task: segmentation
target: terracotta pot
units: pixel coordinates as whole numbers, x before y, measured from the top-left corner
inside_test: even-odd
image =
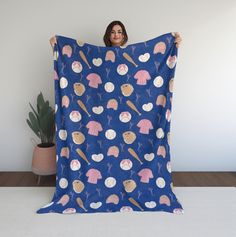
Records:
[[[55,143],[53,146],[49,147],[40,147],[38,144],[34,149],[32,161],[32,172],[38,175],[51,175],[56,173],[56,148]]]

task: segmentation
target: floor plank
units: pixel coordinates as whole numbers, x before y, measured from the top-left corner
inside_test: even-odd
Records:
[[[174,186],[178,187],[208,187],[206,186],[213,187],[236,187],[236,172],[172,172],[172,177]],[[29,186],[41,186],[47,187],[45,186],[51,187],[55,186],[55,175],[45,176],[41,176],[40,182],[38,185],[38,176],[31,172],[0,172],[0,186],[5,187],[12,187],[16,186],[20,187]]]

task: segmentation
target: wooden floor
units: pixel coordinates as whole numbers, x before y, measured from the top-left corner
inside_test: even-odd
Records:
[[[232,187],[236,187],[236,172],[172,172],[172,177],[174,186],[179,187],[198,187],[211,186],[215,187],[219,186]],[[40,176],[40,181],[38,184],[38,176],[30,172],[0,172],[0,186],[4,187],[27,186],[55,186],[55,175],[47,176]]]

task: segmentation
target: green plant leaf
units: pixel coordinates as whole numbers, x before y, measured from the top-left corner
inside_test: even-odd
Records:
[[[41,121],[39,122],[41,122],[41,126],[43,134],[47,136],[45,137],[49,137],[50,135],[50,128],[51,130],[50,125],[50,111],[46,111],[48,112],[41,117]]]
[[[41,118],[46,114],[48,113],[49,109],[49,102],[48,101],[46,102],[42,105],[40,112],[39,110],[39,117]]]
[[[31,112],[29,112],[29,118],[31,123],[35,130],[40,130],[38,121],[34,114]]]
[[[27,123],[32,130],[36,135],[36,136],[40,138],[40,135],[39,130],[34,130],[36,129],[32,126],[31,122],[27,119],[26,118]]]
[[[27,122],[30,127],[34,132],[41,140],[41,143],[52,143],[55,136],[55,112],[49,104],[49,100],[45,101],[42,93],[41,91],[37,98],[37,111],[35,110],[31,104],[30,105],[31,108],[33,112],[29,112],[29,119]]]
[[[31,104],[32,103],[29,103],[31,108],[32,109],[34,113],[38,120],[38,114],[35,110]]]
[[[38,113],[40,113],[40,111],[44,105],[45,103],[44,98],[42,93],[41,91],[37,98],[37,102],[38,108],[38,110],[39,108]]]

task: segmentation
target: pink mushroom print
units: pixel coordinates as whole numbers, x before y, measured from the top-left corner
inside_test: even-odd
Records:
[[[116,146],[112,146],[110,147],[109,148],[107,154],[109,156],[113,156],[117,158],[119,154],[119,148]]]
[[[148,71],[144,70],[139,70],[134,76],[134,78],[137,80],[137,84],[140,85],[145,85],[147,84],[147,80],[150,80],[151,78],[151,77]]]
[[[63,195],[57,203],[58,204],[62,204],[60,205],[65,206],[69,201],[70,200],[69,195],[65,194],[66,195]]]
[[[156,105],[157,105],[160,106],[158,105],[165,107],[166,105],[166,97],[163,95],[159,95],[156,100]]]
[[[69,158],[69,148],[67,147],[62,147],[61,150],[60,156],[63,157]]]
[[[166,156],[166,150],[164,146],[159,146],[157,151],[157,155],[162,156],[164,159]]]
[[[168,196],[164,195],[162,195],[159,200],[160,205],[161,204],[164,204],[168,206],[170,206],[170,198],[169,200]]]
[[[141,172],[140,170],[138,174],[141,178],[141,179],[140,181],[144,183],[149,183],[149,179],[153,178],[154,177],[151,169],[145,168],[141,170]]]
[[[100,76],[96,73],[91,73],[86,77],[89,82],[89,86],[94,88],[98,88],[98,85],[103,83],[102,82],[102,81]]]
[[[154,128],[153,127],[153,126],[150,120],[146,119],[142,119],[142,121],[141,119],[137,125],[140,129],[139,132],[143,134],[149,134],[149,130]]]
[[[112,50],[110,50],[108,51],[107,52],[105,57],[105,61],[108,61],[115,62],[115,54]]]
[[[155,45],[153,53],[155,54],[159,53],[164,54],[166,50],[166,44],[164,42],[160,42]]]
[[[95,136],[98,136],[98,133],[102,131],[103,130],[102,125],[98,122],[94,121],[90,121],[86,126],[88,129],[88,134]]]
[[[108,109],[112,109],[117,110],[118,106],[118,103],[116,99],[110,99],[107,103],[107,107]]]
[[[67,108],[68,108],[70,103],[70,100],[68,96],[64,95],[62,98],[62,108],[63,106]]]
[[[68,55],[66,56],[71,57],[72,53],[72,49],[70,45],[65,45],[62,49],[62,54],[64,55]]]
[[[96,169],[91,169],[87,171],[86,175],[88,178],[88,182],[93,184],[97,184],[98,179],[102,179],[102,176],[100,171]]]
[[[115,194],[110,195],[106,200],[106,203],[110,203],[117,204],[119,203],[119,197]]]

